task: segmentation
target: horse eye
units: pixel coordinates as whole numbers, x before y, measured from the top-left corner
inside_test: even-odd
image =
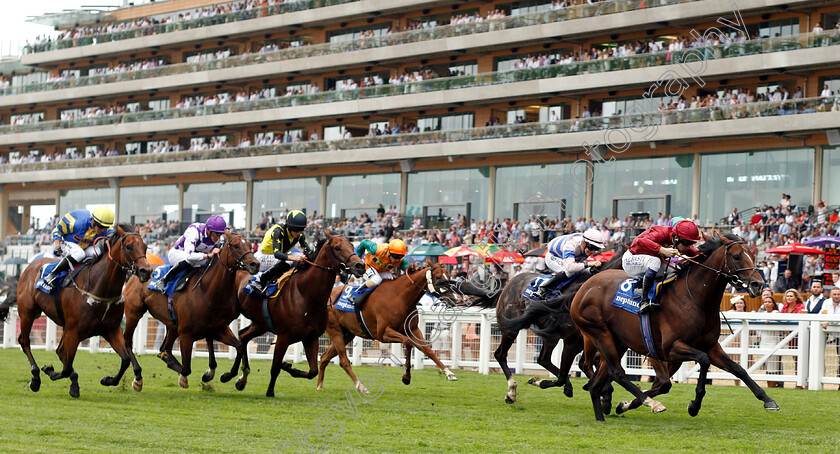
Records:
[[[741,260],[741,255],[739,254],[735,254],[734,256],[733,254],[733,259],[737,260]]]
[[[340,246],[336,246],[334,247],[335,251],[340,251],[341,247]]]
[[[133,250],[133,245],[130,245],[130,244],[126,246],[126,249],[130,251]]]
[[[241,246],[238,244],[237,244],[233,246],[235,249],[240,249]]]

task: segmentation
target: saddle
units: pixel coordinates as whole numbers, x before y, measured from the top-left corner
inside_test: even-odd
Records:
[[[256,280],[256,276],[252,276],[249,280],[249,283],[243,289],[247,294],[271,299],[279,297],[292,275],[297,272],[297,268],[292,268],[281,276],[273,283],[267,285],[264,293],[258,292],[251,287],[250,283]]]
[[[638,314],[639,306],[641,299],[641,294],[636,292],[637,287],[641,287],[641,279],[633,277],[623,280],[617,290],[611,305],[618,307],[634,314]],[[677,275],[672,275],[664,279],[657,279],[649,294],[650,300],[655,302],[662,295],[664,291],[672,282],[676,280]]]
[[[539,298],[534,294],[543,283],[554,276],[551,274],[541,275],[534,278],[526,288],[522,291],[522,296],[532,301],[551,300],[558,297],[566,286],[577,277],[579,273],[577,273],[561,283],[554,288],[548,290],[544,298]]]
[[[79,274],[84,267],[94,263],[94,258],[88,257],[74,267],[73,269],[59,273],[56,277],[56,281],[57,285],[55,285],[52,292],[47,292],[45,287],[41,285],[45,276],[48,274],[58,265],[59,261],[44,264],[39,271],[39,278],[36,282],[36,288],[41,291],[48,294],[57,293],[62,289],[70,285],[75,277]]]
[[[167,283],[165,290],[165,294],[171,299],[174,293],[182,291],[186,289],[188,280],[198,272],[203,270],[204,266],[197,268],[189,268],[181,272]],[[149,289],[154,290],[154,283],[158,282],[171,268],[171,265],[164,265],[156,268],[153,273],[148,285]]]

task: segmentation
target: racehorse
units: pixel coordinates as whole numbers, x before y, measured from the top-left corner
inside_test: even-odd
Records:
[[[432,263],[427,258],[427,266],[418,269],[411,267],[399,278],[383,282],[369,294],[362,310],[361,316],[367,328],[367,332],[360,326],[355,313],[341,311],[335,308],[335,304],[344,290],[344,286],[333,287],[328,306],[329,318],[326,331],[332,342],[320,359],[317,389],[322,389],[325,370],[331,359],[338,355],[339,363],[360,391],[367,392],[364,386],[355,376],[346,352],[346,346],[356,336],[386,343],[399,342],[405,346],[405,372],[401,379],[407,386],[411,379],[410,372],[411,348],[416,347],[432,360],[444,373],[449,381],[458,379],[439,359],[429,346],[418,326],[417,311],[417,304],[427,290],[432,294],[439,294],[444,291],[449,276],[445,269]]]
[[[696,361],[700,366],[700,374],[697,382],[695,399],[688,406],[688,412],[692,417],[698,414],[704,397],[707,372],[712,364],[734,375],[749,387],[755,396],[764,402],[765,410],[779,410],[778,404],[752,380],[744,369],[725,354],[719,343],[720,328],[719,309],[721,299],[727,284],[746,290],[752,296],[757,296],[765,284],[744,241],[732,234],[709,238],[699,247],[700,257],[679,270],[677,279],[661,294],[662,308],[649,317],[653,338],[653,352],[647,352],[639,323],[639,316],[613,306],[612,301],[619,286],[628,276],[622,271],[607,271],[596,275],[584,283],[574,298],[571,307],[571,317],[584,336],[584,367],[591,372],[596,350],[600,353],[600,365],[588,385],[597,421],[604,421],[603,410],[598,400],[602,390],[611,378],[634,395],[635,401],[619,403],[615,412],[620,413],[646,404],[655,412],[665,411],[665,407],[652,398],[670,391],[670,378],[684,361]],[[621,357],[628,348],[643,355],[650,355],[668,364],[655,364],[657,376],[655,386],[644,393],[630,381],[620,363]]]
[[[21,276],[15,294],[10,295],[0,312],[0,322],[7,317],[8,306],[17,303],[20,320],[20,333],[18,340],[22,350],[29,359],[32,377],[29,384],[31,391],[38,392],[41,383],[39,369],[31,352],[30,333],[33,323],[43,313],[64,329],[56,351],[64,368],[59,372],[50,365],[41,368],[53,380],[70,377],[69,393],[71,397],[79,397],[78,373],[72,368],[78,346],[84,340],[94,336],[103,336],[121,358],[121,365],[117,375],[103,377],[100,382],[103,386],[117,386],[130,363],[133,367],[135,378],[131,386],[139,392],[142,388],[142,371],[131,349],[124,344],[121,326],[123,310],[123,300],[121,292],[128,273],[133,273],[135,280],[148,281],[152,271],[146,260],[146,246],[140,236],[129,224],[118,224],[112,238],[100,240],[94,247],[101,248],[100,257],[92,264],[84,266],[67,287],[62,288],[55,294],[47,294],[35,288],[42,266],[57,260],[50,258],[38,259],[28,266]]]
[[[235,383],[236,389],[241,390],[245,388],[250,370],[247,355],[247,345],[250,340],[269,331],[277,335],[271,371],[271,377],[266,396],[273,397],[275,383],[280,370],[284,370],[294,377],[312,379],[317,375],[319,339],[326,329],[328,317],[327,304],[331,287],[338,271],[346,269],[359,278],[364,274],[365,264],[355,253],[353,246],[345,237],[324,232],[327,238],[319,243],[313,254],[315,258],[290,277],[280,295],[268,299],[264,307],[263,297],[248,294],[243,290],[251,278],[247,273],[238,272],[236,285],[239,305],[242,313],[252,321],[251,325],[239,331],[240,346],[231,371],[222,375],[219,380],[226,382],[236,375],[239,365],[242,360],[242,375]],[[288,346],[302,341],[309,365],[308,373],[295,369],[283,360]]]
[[[193,342],[204,337],[209,343],[214,339],[236,348],[241,344],[229,327],[230,322],[239,315],[235,289],[237,270],[246,270],[251,274],[258,272],[260,263],[255,258],[248,241],[239,235],[224,233],[223,244],[218,255],[213,257],[204,271],[192,275],[186,283],[185,291],[174,293],[171,315],[166,294],[153,290],[136,278],[131,278],[124,288],[126,325],[125,341],[131,348],[133,333],[140,319],[147,310],[158,320],[166,325],[167,330],[159,355],[169,368],[180,374],[179,385],[188,388],[188,377],[191,372],[191,358]],[[201,377],[204,382],[212,381],[216,366],[215,357],[211,354],[209,370]],[[180,340],[182,364],[172,355],[172,347],[177,336]]]
[[[579,273],[566,287],[561,295],[550,301],[534,303],[523,295],[524,290],[539,273],[521,273],[510,280],[503,290],[496,306],[496,315],[501,333],[500,344],[493,355],[501,367],[508,382],[508,391],[505,397],[505,402],[511,404],[516,401],[517,391],[517,383],[513,377],[507,362],[508,353],[520,330],[533,326],[535,333],[543,340],[537,363],[557,377],[555,380],[532,378],[527,382],[543,389],[562,386],[564,394],[568,397],[573,397],[573,387],[568,379],[573,360],[583,349],[583,338],[571,319],[568,309],[574,296],[580,287],[592,275]],[[620,244],[615,256],[602,266],[601,270],[621,269],[621,257],[627,246]],[[551,354],[561,338],[564,342],[559,369],[551,361]],[[610,395],[610,388],[606,395]]]

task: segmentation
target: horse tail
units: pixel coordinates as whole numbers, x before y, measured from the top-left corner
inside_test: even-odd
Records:
[[[476,306],[484,308],[495,308],[502,290],[497,290],[494,292],[489,292],[467,281],[457,281],[451,280],[447,282],[447,284],[451,291],[465,295],[480,297],[472,307]]]
[[[4,322],[8,316],[11,307],[17,304],[17,296],[16,292],[18,283],[17,277],[6,281],[7,287],[3,289],[2,293],[6,293],[6,300],[2,303],[0,303],[0,322]]]
[[[528,306],[520,317],[509,319],[500,318],[498,321],[500,329],[510,332],[517,332],[522,329],[525,329],[536,323],[541,318],[559,313],[568,313],[573,299],[576,293],[582,284],[574,284],[556,298],[544,301],[531,301]]]

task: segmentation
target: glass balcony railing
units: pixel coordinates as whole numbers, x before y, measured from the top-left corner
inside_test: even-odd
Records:
[[[352,150],[437,143],[445,143],[530,136],[564,134],[579,132],[620,128],[639,130],[640,126],[646,127],[709,122],[747,118],[772,117],[834,111],[840,115],[840,96],[779,101],[775,101],[681,110],[672,110],[548,122],[518,124],[466,129],[376,136],[324,141],[297,142],[273,145],[229,148],[203,151],[186,151],[157,154],[146,154],[88,158],[84,159],[1,165],[0,172],[4,173],[75,168],[81,168],[246,157],[298,153]]]
[[[652,3],[643,0],[613,0],[576,6],[558,10],[537,12],[466,24],[448,25],[334,43],[324,43],[284,49],[272,52],[243,54],[222,59],[197,63],[182,63],[149,69],[104,75],[90,76],[37,84],[10,87],[0,90],[0,95],[11,95],[69,88],[213,70],[276,62],[369,49],[496,31],[597,16],[659,6],[666,6],[697,1],[700,0],[659,0]]]
[[[135,113],[60,121],[47,121],[36,123],[0,126],[0,134],[31,132],[183,118],[347,101],[478,87],[585,74],[589,74],[677,64],[686,53],[692,52],[692,63],[697,56],[709,60],[739,57],[756,54],[780,52],[815,47],[840,45],[840,29],[817,34],[811,33],[703,47],[675,52],[663,52],[547,66],[538,68],[434,79],[398,85],[379,85],[350,90],[332,91],[243,102]]]
[[[109,42],[199,28],[227,23],[259,18],[287,13],[361,1],[359,0],[299,0],[275,5],[242,10],[234,12],[191,20],[131,29],[109,33],[93,34],[78,38],[66,39],[31,45],[24,47],[24,53],[33,53],[50,51]]]

